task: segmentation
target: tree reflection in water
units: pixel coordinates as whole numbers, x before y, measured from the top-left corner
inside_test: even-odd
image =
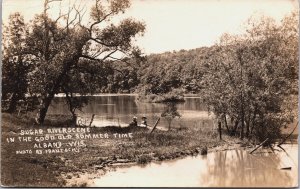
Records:
[[[207,171],[204,171],[204,174],[200,176],[201,185],[210,186],[216,186],[220,187],[225,186],[241,187],[245,186],[250,187],[256,186],[267,187],[277,186],[275,187],[288,186],[294,186],[297,179],[297,175],[294,179],[293,173],[298,169],[294,167],[292,170],[281,170],[279,169],[285,166],[279,154],[269,153],[258,153],[254,155],[250,155],[248,151],[242,150],[230,150],[232,151],[227,151],[212,153],[207,157]]]
[[[136,100],[136,96],[132,95],[125,95],[108,94],[101,96],[92,96],[88,97],[89,103],[87,106],[83,107],[82,111],[76,111],[77,115],[81,117],[86,118],[89,122],[93,114],[95,114],[93,124],[99,127],[103,126],[114,125],[118,125],[127,126],[132,120],[134,116],[138,117],[138,123],[140,123],[142,116],[146,116],[148,125],[154,125],[158,118],[166,107],[166,104],[162,103],[144,103]],[[178,128],[182,126],[186,126],[207,127],[212,125],[211,115],[206,110],[206,106],[200,103],[200,98],[186,98],[184,103],[180,103],[176,104],[177,109],[182,116],[180,119],[174,119],[172,122],[172,128]],[[65,103],[65,99],[59,97],[54,99],[48,111],[49,115],[54,114],[64,115],[69,114],[68,106]],[[165,119],[160,119],[159,127],[166,127],[169,125]]]

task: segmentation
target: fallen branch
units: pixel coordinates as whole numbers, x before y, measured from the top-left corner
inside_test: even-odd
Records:
[[[160,117],[159,117],[156,122],[153,128],[150,133],[151,134],[156,128],[156,127],[158,124],[160,120]]]
[[[93,114],[91,120],[89,124],[89,126],[90,128],[94,119],[95,114]]]
[[[285,142],[293,133],[296,129],[298,125],[298,121],[296,125],[290,134],[281,141],[283,142],[280,142],[277,146],[281,148],[283,148],[281,146],[284,142],[285,144]]]
[[[271,149],[273,153],[275,153],[275,149],[273,148],[271,144],[268,145],[270,149]]]
[[[285,152],[286,152],[285,149],[278,145],[279,149],[280,148]]]
[[[251,154],[259,148],[270,139],[268,138],[265,140],[254,149],[249,153]]]
[[[281,170],[291,170],[293,168],[291,167],[285,167],[281,168]]]

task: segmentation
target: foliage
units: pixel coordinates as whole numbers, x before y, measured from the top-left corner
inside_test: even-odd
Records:
[[[5,26],[3,40],[3,55],[2,100],[10,101],[9,112],[15,111],[17,102],[23,100],[27,100],[26,95],[39,100],[37,123],[43,124],[49,106],[56,93],[65,93],[70,112],[75,116],[75,111],[82,108],[87,102],[86,95],[98,92],[110,92],[119,93],[138,92],[140,100],[152,102],[168,102],[181,101],[185,93],[194,93],[198,94],[227,129],[228,133],[233,134],[239,133],[241,138],[254,136],[262,141],[266,136],[273,138],[280,136],[280,126],[286,126],[295,117],[290,110],[288,97],[292,94],[298,94],[297,84],[298,78],[298,12],[294,12],[287,16],[277,25],[273,19],[265,17],[259,19],[251,18],[248,23],[245,34],[239,35],[224,34],[217,45],[190,50],[184,50],[150,55],[143,57],[141,51],[131,43],[137,35],[142,35],[146,29],[144,24],[131,18],[122,20],[117,24],[111,20],[122,13],[130,6],[129,0],[111,0],[104,2],[97,0],[92,8],[88,24],[82,24],[83,8],[75,4],[64,14],[60,13],[57,18],[53,18],[48,15],[48,11],[53,0],[45,0],[43,12],[35,17],[30,23],[25,23],[21,15],[17,13],[11,15],[9,25]],[[175,105],[169,107],[161,116],[170,118],[169,126],[177,111]],[[122,59],[115,55],[122,54]]]
[[[176,89],[180,90],[184,90],[184,92],[197,92],[199,89],[197,83],[201,78],[202,73],[199,64],[198,60],[205,56],[205,52],[207,48],[199,48],[201,49],[190,50],[188,51],[182,50],[178,52],[169,52],[161,54],[155,54],[147,56],[147,60],[141,67],[139,72],[141,76],[140,80],[141,82],[138,87],[138,91],[141,91],[146,94],[162,94],[171,93]]]
[[[139,156],[138,157],[136,161],[138,164],[146,164],[150,162],[151,162],[152,158],[150,155],[146,154],[143,154]]]
[[[24,20],[23,16],[20,15],[20,13],[14,13],[9,16],[9,25],[3,28],[3,44],[2,75],[2,100],[9,102],[8,106],[6,110],[11,113],[15,111],[17,107],[17,102],[21,100],[26,100],[25,95],[27,91],[28,85],[27,79],[27,75],[31,67],[32,62],[29,59],[28,55],[23,54],[27,49],[26,41],[27,31]]]
[[[112,21],[113,17],[124,13],[126,9],[130,6],[129,0],[110,0],[106,2],[96,0],[94,5],[91,9],[90,19],[88,24],[83,24],[82,19],[84,15],[84,6],[75,3],[67,12],[60,11],[56,19],[49,16],[50,3],[56,3],[52,0],[44,0],[44,11],[40,14],[36,15],[28,26],[29,27],[25,45],[28,46],[28,51],[23,52],[19,49],[16,51],[29,58],[34,64],[34,68],[27,74],[25,74],[29,86],[28,93],[29,94],[38,98],[39,102],[38,112],[36,120],[37,124],[43,124],[49,106],[56,93],[63,92],[68,94],[70,98],[66,98],[70,106],[71,111],[82,106],[86,102],[75,100],[70,100],[72,93],[76,92],[84,96],[88,92],[94,92],[94,89],[101,87],[102,82],[97,83],[99,79],[103,78],[107,75],[106,71],[114,69],[113,67],[102,69],[104,62],[122,62],[128,57],[139,57],[138,48],[132,45],[132,41],[134,37],[143,33],[145,28],[144,24],[131,18],[124,19],[117,23]],[[121,53],[123,58],[116,57],[116,53]],[[16,44],[23,44],[16,41],[12,42]],[[15,27],[14,25],[9,25],[8,28]],[[25,95],[24,89],[21,94]],[[15,79],[13,80],[23,84]],[[6,83],[11,86],[7,81]]]
[[[183,50],[176,52],[168,52],[160,54],[153,54],[138,58],[128,60],[128,64],[115,63],[111,65],[116,71],[107,77],[108,81],[107,85],[103,85],[101,89],[97,92],[113,92],[124,93],[131,92],[138,93],[146,98],[148,95],[157,96],[157,98],[168,93],[172,94],[176,90],[182,91],[185,93],[198,93],[201,87],[197,84],[201,81],[202,74],[201,65],[210,55],[210,48],[204,47],[198,49],[188,50]]]
[[[161,117],[165,118],[167,120],[169,127],[168,131],[169,130],[171,129],[171,123],[173,119],[177,117],[180,118],[181,116],[179,112],[177,110],[176,104],[173,102],[174,103],[170,102],[172,103],[167,103],[167,105],[164,111],[161,115]]]
[[[293,116],[288,108],[285,107],[286,99],[291,93],[293,88],[293,83],[297,81],[297,67],[298,57],[297,53],[298,49],[297,43],[298,33],[297,29],[289,35],[285,35],[286,27],[298,26],[295,18],[296,14],[294,14],[289,17],[284,19],[279,26],[272,19],[263,17],[259,20],[250,21],[249,26],[245,35],[237,36],[223,35],[219,44],[216,45],[213,57],[203,65],[204,75],[201,84],[204,88],[201,92],[201,96],[204,101],[225,125],[228,131],[234,134],[237,130],[239,125],[240,137],[243,138],[245,134],[248,138],[252,135],[256,137],[260,140],[264,140],[268,136],[271,140],[279,137],[281,127],[286,125],[292,121]],[[229,117],[232,125],[231,130],[229,129],[227,117]],[[293,21],[288,24],[286,20]]]

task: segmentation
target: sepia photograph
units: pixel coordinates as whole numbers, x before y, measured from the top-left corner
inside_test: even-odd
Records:
[[[1,187],[210,187],[266,187],[287,188],[298,187],[298,131],[299,23],[299,5],[297,0],[1,0],[1,110]]]

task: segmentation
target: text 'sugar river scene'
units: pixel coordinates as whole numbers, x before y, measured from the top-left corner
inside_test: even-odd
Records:
[[[2,0],[2,35],[1,156],[1,185],[12,187],[294,187],[298,186],[298,63],[299,13],[297,1],[273,0],[256,1],[244,0],[173,0],[146,0],[27,0]]]

